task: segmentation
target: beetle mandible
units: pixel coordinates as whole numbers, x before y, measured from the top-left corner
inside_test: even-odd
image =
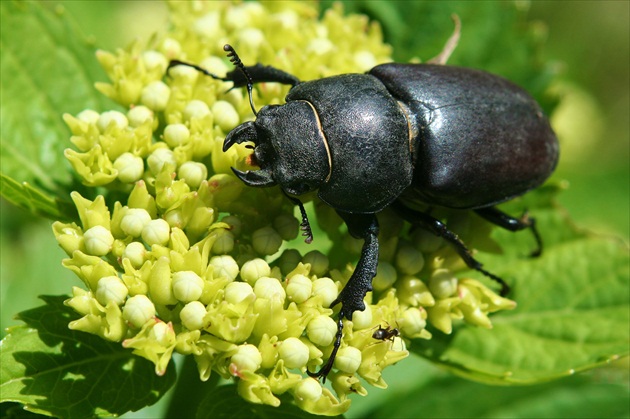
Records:
[[[510,291],[504,280],[484,269],[461,240],[438,219],[409,205],[411,201],[421,201],[430,206],[472,210],[485,219],[510,231],[531,228],[538,247],[531,255],[540,255],[542,244],[533,219],[525,215],[515,218],[497,209],[494,205],[507,201],[541,185],[555,169],[559,152],[558,140],[539,105],[526,91],[505,79],[479,70],[436,64],[381,64],[364,74],[346,74],[303,82],[290,74],[270,66],[244,66],[233,48],[226,44],[224,49],[237,68],[222,78],[196,65],[174,60],[168,66],[186,65],[216,79],[233,82],[234,87],[246,87],[255,120],[238,125],[224,138],[223,151],[243,142],[253,144],[253,160],[260,169],[234,172],[247,186],[268,187],[276,185],[300,208],[307,243],[312,237],[306,213],[298,196],[313,191],[340,215],[352,236],[364,241],[359,261],[350,279],[331,306],[341,304],[333,350],[326,364],[316,373],[306,371],[311,377],[327,379],[342,339],[343,319],[351,319],[354,312],[366,309],[363,300],[376,273],[379,249],[377,213],[389,206],[406,220],[430,231],[450,243],[467,265],[501,284],[501,295]],[[266,105],[256,112],[252,97],[253,84],[260,82],[274,82],[291,85],[284,105]]]

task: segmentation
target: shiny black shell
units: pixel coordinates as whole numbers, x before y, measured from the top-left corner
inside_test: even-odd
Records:
[[[553,171],[557,163],[559,152],[558,140],[537,102],[523,89],[500,77],[479,70],[441,65],[391,63],[377,66],[368,73],[382,82],[393,97],[407,106],[410,126],[415,128],[412,146],[414,172],[412,184],[405,193],[429,204],[464,209],[488,207],[520,195],[542,184]]]

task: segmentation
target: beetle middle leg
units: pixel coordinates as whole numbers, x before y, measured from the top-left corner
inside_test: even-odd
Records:
[[[514,232],[529,228],[530,228],[536,241],[537,247],[530,254],[531,257],[537,257],[541,255],[542,251],[542,240],[536,226],[534,218],[529,217],[527,211],[519,218],[515,218],[494,207],[488,207],[473,210],[479,215],[486,220],[507,230]]]
[[[360,258],[352,275],[337,298],[331,304],[331,308],[340,303],[342,307],[338,315],[336,336],[333,350],[326,364],[315,374],[307,370],[308,375],[315,378],[322,378],[324,382],[333,365],[337,353],[340,347],[343,334],[343,318],[351,320],[353,312],[366,310],[364,300],[366,293],[372,290],[372,280],[376,274],[379,247],[378,238],[379,227],[375,214],[354,214],[337,211],[345,222],[351,235],[356,238],[364,240]]]
[[[501,285],[500,296],[504,296],[509,293],[510,289],[509,285],[501,278],[484,269],[482,264],[473,257],[471,252],[462,240],[443,223],[439,220],[423,212],[413,210],[396,200],[391,207],[401,216],[410,223],[420,226],[430,231],[434,234],[447,240],[453,247],[468,267],[481,273],[497,282]]]

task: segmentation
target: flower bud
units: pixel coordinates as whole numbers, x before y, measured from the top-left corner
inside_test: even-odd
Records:
[[[421,337],[421,332],[425,329],[426,325],[426,320],[427,314],[425,310],[415,307],[411,307],[404,311],[402,320],[401,325],[401,330],[402,334],[408,337],[414,338],[415,337]]]
[[[149,277],[149,293],[153,302],[159,305],[172,305],[178,302],[173,293],[172,278],[169,259],[165,256],[161,256],[153,265]]]
[[[167,67],[167,61],[165,56],[159,52],[150,50],[142,53],[141,57],[145,67],[148,70],[156,70],[162,73]]]
[[[110,301],[117,305],[121,305],[125,300],[128,294],[128,290],[122,280],[116,276],[109,276],[99,279],[95,294],[96,300],[104,306],[106,306]]]
[[[163,111],[168,103],[170,96],[170,88],[166,84],[161,81],[155,81],[145,86],[141,93],[141,103],[153,111]]]
[[[299,338],[291,337],[284,340],[280,345],[278,349],[278,357],[283,360],[286,367],[291,369],[294,368],[301,368],[305,366],[309,358],[309,349]]]
[[[370,52],[365,50],[361,50],[354,53],[353,60],[357,67],[361,71],[367,71],[374,67],[377,63],[376,57]]]
[[[239,124],[240,118],[235,108],[228,102],[221,100],[217,100],[212,107],[212,113],[214,114],[215,120],[218,124],[222,131],[226,133],[230,131]]]
[[[125,320],[130,323],[136,328],[140,328],[148,321],[156,315],[156,310],[152,301],[146,295],[136,295],[129,298],[126,302],[123,308],[122,315]]]
[[[436,269],[432,274],[429,280],[428,286],[430,291],[435,297],[440,299],[449,297],[454,295],[457,291],[458,281],[451,271],[444,269]]]
[[[144,163],[143,159],[128,152],[125,152],[116,159],[113,164],[118,173],[117,176],[118,180],[124,183],[132,183],[141,179],[144,173]]]
[[[353,329],[358,330],[369,328],[372,324],[373,317],[372,312],[370,305],[366,304],[365,310],[361,311],[355,311],[352,315]]]
[[[222,208],[231,205],[238,199],[244,188],[243,182],[242,182],[234,176],[221,173],[214,175],[208,180],[209,188],[217,207]]]
[[[207,179],[208,173],[207,168],[204,164],[196,162],[189,161],[184,163],[179,167],[178,172],[178,178],[183,180],[189,185],[191,189],[195,190],[199,187],[202,181]]]
[[[169,241],[170,235],[170,227],[167,221],[160,219],[155,219],[148,222],[143,229],[141,234],[144,241],[147,245],[151,246],[155,244],[165,245]]]
[[[84,243],[84,239],[80,229],[75,223],[65,224],[57,221],[53,223],[53,230],[57,241],[60,247],[65,251],[67,255],[71,256],[74,251],[83,249]]]
[[[329,261],[328,257],[321,252],[317,250],[312,250],[304,255],[302,259],[302,263],[309,263],[311,266],[310,274],[318,276],[322,276],[328,272],[329,265]]]
[[[347,346],[340,349],[334,362],[335,367],[341,371],[350,374],[354,374],[358,369],[361,363],[362,359],[361,350],[351,346]]]
[[[309,378],[305,378],[296,385],[294,389],[294,396],[299,400],[315,401],[319,400],[323,393],[323,389],[321,385],[315,380]]]
[[[280,282],[277,279],[268,277],[262,277],[257,280],[254,286],[254,292],[257,297],[266,299],[274,301],[284,302],[286,297],[286,293]]]
[[[202,278],[193,271],[181,271],[173,273],[173,279],[172,283],[174,296],[180,301],[185,302],[191,302],[199,299],[202,293],[204,286],[204,282]]]
[[[189,140],[190,136],[190,132],[188,128],[183,124],[170,124],[165,127],[163,137],[165,142],[172,148],[185,144]]]
[[[417,249],[423,253],[428,254],[432,253],[436,251],[443,245],[444,241],[442,238],[430,232],[423,229],[417,229],[414,233],[413,238],[413,242]]]
[[[114,242],[114,238],[111,232],[103,226],[97,225],[84,232],[84,240],[86,251],[88,254],[96,256],[103,256],[109,253]]]
[[[164,54],[167,59],[173,59],[181,55],[182,48],[179,42],[172,38],[165,38],[160,46],[159,50]]]
[[[267,262],[260,258],[256,258],[248,261],[244,263],[240,271],[241,280],[242,279],[251,285],[254,285],[257,280],[262,277],[267,277],[271,275],[271,270]]]
[[[137,269],[143,265],[147,258],[147,251],[145,247],[142,243],[138,242],[130,242],[125,248],[122,255],[122,259],[129,259],[133,267]]]
[[[379,261],[377,268],[377,273],[373,280],[372,284],[375,291],[383,291],[391,287],[395,282],[397,278],[397,272],[395,268],[389,263],[384,261]]]
[[[139,237],[142,233],[144,229],[151,220],[151,216],[145,209],[139,208],[128,208],[121,220],[120,225],[121,230],[127,235],[134,237]]]
[[[127,202],[129,207],[134,208],[142,208],[146,209],[153,218],[157,218],[157,209],[154,197],[148,192],[147,186],[145,181],[139,180],[134,186],[130,194]]]
[[[88,108],[77,115],[77,119],[78,119],[86,123],[91,125],[93,124],[97,124],[99,120],[101,115],[97,112]]]
[[[189,121],[194,118],[201,119],[211,113],[208,106],[205,102],[198,100],[191,100],[184,109],[183,114],[185,120]]]
[[[409,276],[405,276],[397,284],[397,291],[400,302],[412,306],[420,306],[424,307],[433,306],[435,303],[435,299],[424,282],[417,278]]]
[[[115,126],[121,129],[127,128],[128,124],[128,121],[125,115],[120,112],[116,111],[108,111],[101,114],[96,124],[100,132],[104,133],[109,126]]]
[[[312,286],[313,286],[312,282],[309,278],[305,276],[300,274],[296,274],[287,280],[286,293],[290,301],[293,301],[299,304],[307,300],[311,296]]]
[[[134,127],[138,127],[142,125],[148,121],[152,121],[154,117],[154,113],[149,108],[139,105],[141,106],[135,106],[127,112],[127,117],[129,121],[130,126]]]
[[[230,231],[222,229],[212,247],[212,252],[216,254],[224,254],[228,253],[232,251],[234,247],[234,237]]]
[[[188,222],[186,226],[186,230],[188,234],[191,238],[197,237],[206,233],[208,229],[215,220],[215,210],[211,207],[207,207],[203,206],[195,209],[192,216]]]
[[[295,268],[300,262],[302,258],[299,252],[295,249],[286,249],[281,255],[277,262],[280,269],[283,274],[287,274],[295,269]]]
[[[396,264],[400,271],[405,274],[412,275],[417,274],[421,270],[424,265],[424,258],[421,252],[420,252],[412,246],[407,244],[402,244],[399,249],[396,255]]]
[[[337,324],[331,317],[323,315],[318,315],[309,322],[306,329],[307,335],[310,341],[317,345],[324,347],[330,345],[334,340],[337,329]]]
[[[337,298],[338,294],[338,290],[337,286],[332,279],[325,277],[319,278],[313,281],[313,287],[312,294],[315,296],[321,296],[322,302],[323,307],[329,307],[332,302]]]
[[[223,255],[221,256],[215,256],[211,258],[210,263],[214,269],[213,274],[214,278],[223,277],[227,278],[229,281],[233,281],[237,276],[239,272],[239,268],[237,263],[231,256],[227,255]]]
[[[196,330],[201,329],[204,325],[204,318],[207,313],[206,307],[201,302],[197,301],[191,301],[184,306],[180,312],[180,318],[184,327],[190,330]]]
[[[175,170],[177,163],[174,153],[170,150],[166,148],[158,148],[150,154],[147,159],[147,163],[152,174],[156,176],[161,172],[165,165],[167,165],[173,170]]]
[[[252,234],[252,245],[255,251],[260,254],[265,255],[271,255],[276,253],[279,249],[282,243],[282,239],[280,236],[273,228],[268,226],[269,227],[264,227],[257,230]]]
[[[260,352],[256,346],[249,344],[239,345],[236,353],[231,358],[231,369],[235,369],[235,375],[247,371],[254,372],[259,369],[262,363],[262,357]]]
[[[283,214],[276,217],[273,222],[273,226],[284,241],[292,240],[296,238],[298,234],[299,230],[299,223],[297,219],[293,216],[288,214]]]
[[[225,288],[225,293],[224,297],[226,302],[236,305],[243,303],[249,303],[253,302],[256,298],[253,288],[247,283],[238,281],[240,282],[232,282],[228,284]]]
[[[181,229],[185,227],[185,223],[184,216],[181,209],[177,209],[169,210],[163,215],[164,219],[168,224],[172,228],[177,228]]]

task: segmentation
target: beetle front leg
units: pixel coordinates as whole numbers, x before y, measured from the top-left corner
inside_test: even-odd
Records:
[[[341,302],[342,307],[339,313],[340,318],[352,319],[352,314],[356,311],[362,311],[366,308],[363,300],[367,292],[372,291],[372,280],[376,274],[379,248],[378,237],[379,228],[377,219],[375,214],[353,214],[337,211],[348,227],[349,232],[353,237],[364,240],[360,258],[354,271],[351,277],[337,298],[331,305],[332,307]]]
[[[337,329],[333,350],[326,364],[317,372],[313,373],[307,370],[307,374],[314,378],[322,378],[323,383],[333,366],[336,355],[340,347],[343,334],[343,318],[351,320],[353,312],[365,310],[364,298],[367,292],[372,290],[372,280],[376,274],[379,247],[378,240],[379,227],[375,214],[353,214],[337,211],[344,220],[351,235],[356,238],[363,238],[364,242],[359,261],[351,277],[337,298],[332,302],[331,308],[341,302],[342,306],[338,316]]]
[[[294,86],[300,83],[299,79],[289,73],[271,66],[264,66],[260,64],[252,66],[243,66],[251,77],[252,83],[273,82]],[[195,64],[190,63],[178,60],[171,60],[167,68],[167,74],[172,67],[180,66],[184,66],[192,68],[200,72],[205,75],[217,80],[234,83],[231,89],[247,86],[248,80],[244,73],[239,68],[228,72],[225,77],[218,76]]]

